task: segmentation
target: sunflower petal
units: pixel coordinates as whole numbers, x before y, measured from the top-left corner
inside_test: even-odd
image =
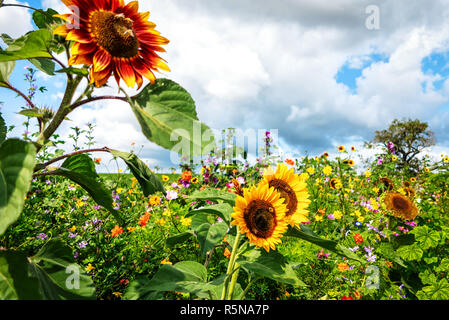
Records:
[[[133,69],[127,60],[123,59],[116,59],[116,69],[118,72],[120,76],[125,82],[128,87],[134,87],[135,85],[136,78],[135,77],[135,73]]]
[[[93,60],[93,68],[95,72],[99,72],[107,68],[110,64],[112,59],[111,60],[111,55],[104,50],[99,49],[94,55]]]

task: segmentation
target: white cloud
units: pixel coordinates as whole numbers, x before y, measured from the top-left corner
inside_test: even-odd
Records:
[[[31,22],[31,15],[30,11],[24,8],[18,7],[2,7],[0,10],[0,27],[1,33],[5,33],[13,38],[17,38],[21,36],[27,32],[33,29]],[[30,5],[25,2],[20,2],[15,0],[11,0],[7,2],[10,4],[21,4]]]

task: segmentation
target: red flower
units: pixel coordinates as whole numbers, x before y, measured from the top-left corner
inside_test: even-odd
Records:
[[[355,239],[356,244],[361,244],[363,241],[363,237],[359,234],[357,233],[353,235],[354,241]]]
[[[352,300],[354,299],[350,296],[344,296],[340,299],[343,300]]]
[[[123,228],[118,226],[117,224],[111,231],[111,235],[112,237],[116,237],[120,234],[123,233]]]
[[[285,162],[287,164],[291,166],[292,166],[296,163],[294,161],[290,159],[286,159]]]

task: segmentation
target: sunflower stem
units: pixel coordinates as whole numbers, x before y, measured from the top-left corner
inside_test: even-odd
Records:
[[[228,296],[227,300],[231,300],[233,299],[233,295],[236,283],[237,283],[238,275],[240,270],[240,266],[236,261],[235,263],[235,270],[236,270],[233,274],[231,280]]]
[[[222,293],[221,300],[225,300],[228,291],[229,279],[230,275],[232,274],[234,270],[234,266],[237,255],[238,247],[239,240],[241,235],[238,228],[237,229],[236,236],[234,242],[227,270],[226,275],[225,281]]]

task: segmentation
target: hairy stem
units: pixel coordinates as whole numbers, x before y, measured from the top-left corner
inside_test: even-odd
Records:
[[[5,86],[5,88],[7,88],[15,92],[20,96],[26,101],[30,108],[36,108],[32,101],[23,93],[19,90],[14,87],[10,84],[8,82],[0,81],[1,84]]]

